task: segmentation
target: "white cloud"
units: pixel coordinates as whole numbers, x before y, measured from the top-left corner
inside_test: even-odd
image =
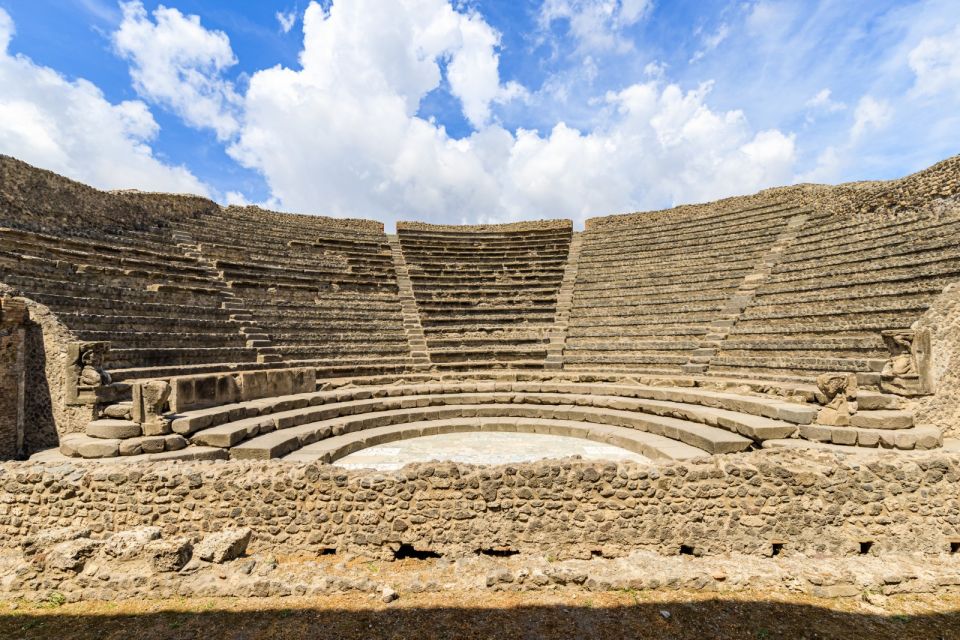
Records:
[[[851,140],[857,140],[867,132],[884,128],[893,120],[893,109],[888,100],[878,99],[868,95],[861,98],[856,107],[854,114],[854,123],[851,129]]]
[[[160,130],[145,104],[138,100],[111,104],[97,87],[85,80],[69,81],[53,70],[36,64],[24,56],[15,56],[7,53],[9,39],[14,32],[13,22],[8,14],[0,7],[0,107],[0,152],[101,188],[137,188],[149,190],[208,194],[207,188],[185,168],[169,166],[154,157],[149,143]]]
[[[847,105],[842,102],[837,102],[832,99],[832,93],[830,89],[824,88],[805,103],[806,108],[813,110],[820,110],[832,113],[846,109]]]
[[[291,31],[297,20],[297,15],[295,11],[285,12],[277,11],[275,15],[278,22],[283,33],[288,33]]]
[[[464,115],[476,128],[485,124],[490,120],[490,102],[504,102],[526,96],[526,90],[516,82],[501,86],[499,75],[499,56],[496,52],[500,37],[498,33],[484,21],[479,14],[464,15],[451,11],[444,11],[445,17],[451,13],[456,17],[448,27],[458,34],[459,43],[455,48],[447,68],[447,76],[452,93],[460,99],[463,106]]]
[[[916,77],[913,89],[917,95],[932,96],[948,91],[956,92],[960,96],[960,24],[952,30],[938,37],[925,37],[908,53],[908,63]]]
[[[263,174],[279,203],[287,209],[336,215],[436,221],[505,220],[534,217],[587,216],[742,193],[790,181],[794,159],[794,138],[777,131],[753,132],[741,111],[715,112],[707,104],[709,83],[689,92],[655,79],[608,94],[601,102],[602,120],[588,133],[559,122],[547,133],[521,129],[513,133],[488,120],[488,105],[508,90],[499,84],[492,31],[476,15],[456,12],[446,0],[408,0],[385,5],[374,0],[337,1],[326,14],[319,4],[310,4],[304,16],[304,47],[299,70],[276,67],[252,75],[244,105],[244,121],[238,140],[228,151],[238,162]],[[470,87],[450,81],[477,131],[464,139],[452,139],[442,127],[416,116],[421,99],[442,82],[438,61],[450,54],[449,68],[464,63]],[[473,51],[482,61],[459,58],[463,51]]]
[[[695,52],[689,62],[692,64],[700,60],[706,55],[714,50],[730,36],[730,28],[728,24],[722,23],[714,33],[701,34],[701,48]]]
[[[10,41],[15,33],[15,27],[12,19],[6,11],[0,8],[0,54],[4,54],[7,50]]]
[[[667,66],[666,64],[660,61],[654,60],[643,67],[644,74],[650,78],[659,79],[663,78],[666,72]]]
[[[240,129],[235,106],[241,101],[231,83],[223,79],[222,73],[237,62],[225,33],[204,29],[198,16],[185,16],[177,10],[160,5],[154,12],[152,22],[140,0],[122,3],[123,21],[113,37],[117,52],[131,63],[131,73],[137,93],[172,110],[192,127],[213,129],[221,140],[228,139]]]
[[[570,31],[582,49],[604,50],[609,49],[629,50],[632,44],[621,35],[622,30],[637,23],[649,13],[653,5],[652,0],[544,0],[539,13],[539,21],[542,29],[548,29],[553,22],[564,20],[568,22]]]

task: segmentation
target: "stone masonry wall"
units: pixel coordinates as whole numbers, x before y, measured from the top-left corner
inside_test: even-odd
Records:
[[[25,310],[9,298],[0,298],[0,460],[14,459],[23,454],[22,433],[24,416],[23,415],[25,342]]]
[[[915,409],[916,421],[921,424],[935,425],[943,430],[945,438],[960,438],[960,282],[948,286],[916,324],[917,328],[928,328],[931,332],[931,370],[935,394],[920,398]]]
[[[269,211],[255,206],[223,208],[211,200],[195,195],[152,193],[129,190],[105,192],[0,154],[0,226],[11,226],[49,233],[66,232],[95,235],[98,229],[139,229],[154,226],[164,227],[172,221],[211,214],[244,217],[268,224],[279,221],[303,225],[306,230],[327,229],[355,232],[382,233],[384,224],[375,220],[344,219]]]
[[[59,445],[59,434],[82,432],[93,416],[93,408],[88,406],[72,406],[67,403],[67,386],[66,373],[67,345],[76,340],[75,335],[57,319],[56,315],[47,307],[27,298],[17,297],[13,299],[26,303],[30,319],[26,326],[25,345],[25,378],[26,394],[24,442],[27,455]],[[10,287],[0,283],[0,297],[11,298],[14,293]]]
[[[187,462],[128,465],[7,463],[0,466],[0,548],[15,548],[24,536],[59,527],[89,527],[97,538],[147,524],[162,527],[164,537],[183,535],[197,539],[205,533],[233,527],[252,527],[256,551],[314,554],[333,549],[389,559],[402,543],[452,556],[507,549],[562,558],[625,555],[639,548],[675,556],[684,544],[695,556],[734,552],[771,556],[774,543],[791,552],[856,555],[864,543],[872,543],[871,553],[948,553],[951,542],[960,541],[960,456],[938,453],[857,458],[830,453],[775,450],[649,465],[555,461],[487,468],[445,463],[410,465],[396,472],[349,471],[330,466],[266,462]]]

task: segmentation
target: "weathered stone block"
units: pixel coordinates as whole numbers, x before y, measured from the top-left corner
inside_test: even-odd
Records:
[[[92,438],[113,439],[137,438],[143,434],[140,425],[132,421],[112,419],[101,419],[90,422],[86,428],[86,434]]]
[[[107,556],[119,559],[130,559],[142,553],[147,543],[159,539],[161,534],[161,527],[149,526],[116,533],[105,542],[103,550]]]
[[[179,571],[190,561],[193,549],[192,544],[189,539],[183,538],[164,540],[154,540],[147,543],[144,547],[144,554],[149,557],[155,570],[159,572],[170,572]]]
[[[245,552],[252,535],[252,530],[247,527],[242,529],[229,529],[207,535],[195,548],[195,556],[202,560],[215,563],[222,563],[242,556]]]
[[[169,398],[169,405],[172,412],[180,412],[234,403],[240,400],[240,389],[234,376],[226,373],[176,377],[170,380],[171,390]]]
[[[316,368],[289,368],[283,369],[243,372],[239,374],[240,397],[242,401],[312,392],[316,389]]]

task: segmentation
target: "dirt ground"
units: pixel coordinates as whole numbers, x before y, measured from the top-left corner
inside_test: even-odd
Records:
[[[48,639],[144,640],[175,639],[230,640],[323,638],[328,639],[462,639],[519,638],[535,640],[559,638],[765,639],[960,639],[960,594],[893,596],[880,608],[856,598],[824,600],[802,596],[774,596],[762,593],[741,593],[721,596],[694,592],[618,592],[588,593],[578,589],[548,593],[457,592],[401,595],[400,599],[388,605],[375,596],[351,595],[305,598],[243,599],[185,599],[156,601],[84,602],[75,604],[0,602],[0,639]]]

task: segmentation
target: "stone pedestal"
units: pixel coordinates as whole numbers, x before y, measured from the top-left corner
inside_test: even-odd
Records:
[[[29,319],[29,313],[24,303],[10,298],[0,299],[0,460],[23,458],[25,454],[25,387],[26,373],[25,360],[26,326]]]

